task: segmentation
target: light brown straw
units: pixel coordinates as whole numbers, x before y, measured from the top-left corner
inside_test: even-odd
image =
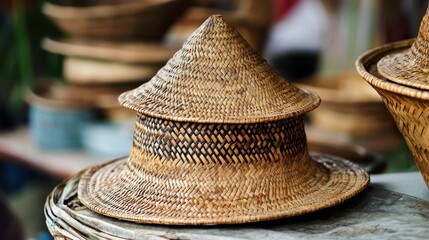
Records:
[[[129,157],[89,169],[80,180],[78,194],[80,201],[91,210],[115,218],[145,223],[170,224],[227,224],[260,221],[301,214],[325,208],[342,202],[363,190],[369,182],[369,176],[357,165],[329,157],[317,157],[313,159],[309,157],[302,114],[316,107],[320,101],[316,94],[304,92],[293,86],[281,77],[219,16],[213,16],[202,25],[184,46],[150,82],[122,95],[120,99],[124,105],[138,111],[135,128],[133,146]]]
[[[380,59],[377,65],[379,73],[386,78],[394,82],[421,89],[429,90],[429,6],[421,23],[418,35],[415,41],[410,48],[404,49],[400,51],[391,51]]]
[[[135,0],[131,1],[121,1],[120,4],[106,4],[87,6],[64,6],[45,1],[42,7],[42,12],[48,17],[64,32],[72,37],[87,39],[126,40],[134,39],[137,40],[158,40],[162,39],[165,33],[169,28],[180,16],[186,9],[190,5],[190,1],[184,0]]]
[[[414,40],[405,40],[407,41],[398,42],[380,47],[367,52],[361,55],[356,62],[357,70],[362,77],[372,86],[377,90],[394,119],[398,128],[405,139],[407,144],[411,151],[427,185],[429,188],[429,95],[429,91],[408,87],[391,81],[380,74],[377,69],[377,63],[382,57],[408,48],[413,44]]]
[[[78,173],[67,180],[58,185],[49,195],[46,201],[45,208],[46,223],[51,234],[58,238],[69,236],[73,239],[108,239],[112,240],[125,239],[131,239],[135,240],[140,239],[186,239],[193,236],[193,239],[200,239],[206,237],[214,237],[217,239],[223,239],[221,235],[215,236],[220,231],[214,231],[214,233],[205,234],[201,232],[198,234],[188,230],[178,227],[164,228],[161,226],[149,226],[120,220],[104,216],[93,212],[86,208],[77,198],[77,187],[82,173]],[[326,161],[332,163],[338,163],[342,166],[346,167],[343,161],[338,159],[315,154],[311,156],[319,161]],[[232,234],[233,229],[222,229],[216,228],[222,231],[229,231],[230,235],[239,236],[239,233]],[[327,202],[332,202],[329,198],[331,194],[322,196],[320,200],[327,199]],[[265,229],[270,232],[276,227],[272,225],[271,229]],[[197,229],[197,232],[209,230],[208,229]],[[252,226],[246,226],[246,228],[252,228]],[[170,231],[172,234],[165,235]],[[228,234],[223,234],[224,238]]]
[[[286,160],[276,163],[269,163],[209,165],[185,163],[169,160],[156,162],[151,159],[146,159],[147,164],[138,168],[126,159],[119,160],[106,165],[92,168],[81,179],[79,187],[79,199],[90,209],[101,214],[124,220],[147,223],[178,225],[196,225],[233,224],[268,220],[304,214],[339,204],[361,192],[369,184],[369,177],[363,169],[348,161],[328,156],[320,157],[312,159],[307,157],[303,158],[304,165],[289,158],[290,164],[285,164]],[[291,165],[297,166],[294,170]]]
[[[219,16],[213,16],[192,34],[182,47],[157,74],[152,80],[136,89],[121,95],[119,99],[123,105],[138,112],[152,116],[173,120],[218,123],[253,123],[272,120],[276,120],[300,115],[313,109],[319,105],[321,99],[316,95],[299,89],[293,86],[282,77],[244,40],[240,34]]]
[[[163,66],[174,54],[179,48],[176,46],[159,43],[135,42],[115,42],[95,40],[73,39],[55,39],[45,38],[42,42],[42,48],[50,52],[67,56],[74,57],[88,58],[98,60],[112,61],[113,60],[119,62],[155,66]]]

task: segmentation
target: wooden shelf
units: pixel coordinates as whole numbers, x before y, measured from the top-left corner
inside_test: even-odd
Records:
[[[61,179],[68,177],[81,170],[87,167],[101,163],[111,159],[104,159],[95,157],[82,150],[46,150],[41,148],[32,140],[26,127],[22,127],[11,131],[0,133],[0,160],[14,161],[34,169],[44,172]]]

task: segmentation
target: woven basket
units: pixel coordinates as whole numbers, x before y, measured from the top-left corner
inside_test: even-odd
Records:
[[[298,89],[285,80],[266,63],[232,27],[219,16],[212,16],[195,32],[167,64],[150,81],[135,89],[122,94],[119,99],[123,105],[137,112],[133,144],[129,157],[91,168],[83,174],[79,184],[78,195],[81,202],[91,210],[104,215],[135,222],[178,225],[229,224],[252,222],[297,215],[325,208],[342,202],[363,190],[370,180],[363,169],[348,161],[340,161],[330,157],[309,157],[302,115],[318,106],[320,99],[316,94]]]
[[[113,240],[124,239],[140,239],[144,237],[150,237],[155,235],[139,231],[139,225],[125,222],[103,216],[92,212],[82,205],[77,198],[77,186],[82,172],[69,178],[57,186],[47,198],[45,205],[44,211],[46,219],[46,224],[51,235],[56,239],[86,240],[87,239],[109,239]]]
[[[77,198],[77,186],[82,173],[78,173],[57,186],[47,198],[45,205],[44,211],[46,219],[46,224],[51,235],[56,239],[86,240],[87,239],[138,239],[138,226],[134,225],[134,231],[130,226],[131,224],[108,218],[92,212],[82,205]],[[142,238],[145,235],[140,233]]]
[[[429,91],[417,89],[399,84],[388,80],[382,76],[377,69],[377,64],[381,58],[387,55],[403,51],[408,48],[413,44],[414,40],[407,40],[383,46],[372,50],[365,53],[358,58],[356,62],[357,71],[371,86],[375,88],[382,98],[386,106],[392,115],[398,127],[413,155],[427,185],[429,186],[429,102]]]
[[[119,4],[79,7],[62,6],[47,2],[44,5],[42,10],[44,14],[51,18],[56,25],[69,35],[74,37],[112,40],[113,39],[123,39],[128,40],[132,39],[155,40],[160,40],[173,22],[182,14],[189,2],[185,0],[135,0],[131,1],[125,1]]]

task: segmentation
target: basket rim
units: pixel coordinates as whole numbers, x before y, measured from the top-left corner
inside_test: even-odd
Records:
[[[97,40],[89,41],[73,38],[60,38],[56,39],[47,37],[42,40],[41,47],[45,50],[49,52],[66,56],[74,57],[89,58],[97,60],[111,61],[115,59],[113,62],[136,64],[144,64],[157,66],[168,61],[181,46],[165,43],[128,42],[128,47],[123,48],[124,44],[118,44]],[[143,49],[146,54],[139,54]]]
[[[373,74],[369,71],[368,67],[377,63],[382,57],[392,53],[404,50],[409,48],[414,42],[415,38],[405,40],[383,45],[365,52],[358,57],[355,63],[356,70],[361,76],[365,80],[372,85],[378,88],[382,89],[399,94],[411,97],[425,100],[429,100],[429,91],[416,88],[408,86],[393,82],[387,79],[383,79]]]
[[[31,88],[26,89],[24,96],[24,100],[31,106],[35,106],[39,108],[48,109],[55,109],[65,111],[88,110],[92,109],[94,106],[90,101],[86,100],[81,100],[77,101],[76,99],[72,100],[72,99],[66,100],[68,99],[56,99],[48,94],[56,89],[67,89],[66,87],[59,84],[52,84],[45,80],[40,82]]]
[[[66,20],[78,20],[91,19],[110,18],[116,16],[126,16],[130,14],[137,13],[144,11],[149,10],[154,7],[161,6],[167,4],[176,2],[177,0],[141,0],[137,1],[126,1],[121,4],[99,5],[79,7],[77,6],[64,6],[56,4],[46,1],[42,6],[42,11],[46,16],[57,19]]]

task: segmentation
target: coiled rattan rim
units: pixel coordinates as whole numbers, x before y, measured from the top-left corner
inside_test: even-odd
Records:
[[[391,54],[397,52],[403,51],[411,46],[416,39],[411,39],[384,45],[368,51],[359,56],[355,63],[356,68],[359,74],[368,82],[376,87],[396,93],[411,97],[420,99],[429,100],[429,91],[427,91],[407,86],[402,85],[391,81],[380,76],[376,76],[370,72],[369,67],[376,64],[381,58],[387,54]]]

